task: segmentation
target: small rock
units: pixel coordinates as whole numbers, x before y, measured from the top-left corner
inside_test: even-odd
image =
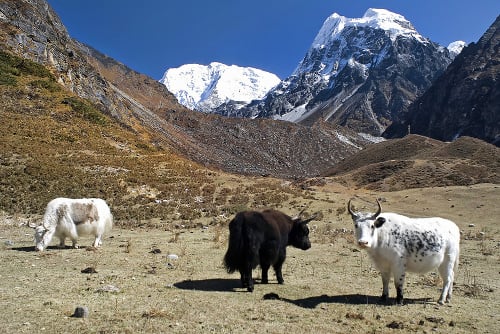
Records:
[[[467,226],[469,227],[475,227],[475,224],[472,224],[472,223]]]
[[[172,260],[178,260],[179,256],[178,258],[178,255],[174,254],[169,254],[168,256],[167,254],[167,259]]]
[[[77,306],[72,316],[70,317],[81,318],[87,318],[89,315],[89,311],[87,307],[83,307],[79,306],[78,308]]]
[[[394,321],[386,325],[387,328],[396,329],[402,329],[404,328],[404,324],[401,322]]]
[[[120,289],[115,286],[111,285],[104,285],[96,290],[96,292],[120,292]]]
[[[14,244],[15,243],[11,240],[7,240],[3,243],[7,246],[13,246]]]
[[[83,270],[82,268],[81,273],[86,273],[93,274],[97,273],[96,269],[93,267],[89,267],[84,269]]]

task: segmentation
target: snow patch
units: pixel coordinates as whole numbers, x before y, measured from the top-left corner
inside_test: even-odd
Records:
[[[344,135],[338,132],[336,132],[336,135],[338,139],[342,142],[352,146],[360,150],[363,148],[355,144],[348,138]]]
[[[358,133],[359,136],[371,142],[375,143],[379,143],[385,141],[386,141],[386,139],[382,137],[374,136],[370,134],[364,133]]]

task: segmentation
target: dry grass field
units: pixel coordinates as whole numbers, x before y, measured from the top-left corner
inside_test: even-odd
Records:
[[[0,259],[2,266],[0,281],[1,332],[8,333],[334,333],[388,333],[405,332],[428,333],[497,333],[500,326],[500,293],[499,208],[500,186],[489,184],[461,187],[428,188],[382,193],[348,189],[337,184],[328,183],[309,189],[306,196],[293,196],[282,203],[282,211],[294,215],[300,207],[308,205],[307,213],[321,211],[320,220],[311,223],[312,249],[305,251],[288,248],[288,256],[284,266],[285,285],[277,285],[273,272],[268,285],[257,284],[254,293],[249,293],[239,287],[239,275],[226,273],[221,263],[227,244],[229,217],[199,218],[187,227],[174,221],[157,221],[134,228],[115,228],[106,237],[102,248],[58,249],[54,239],[47,252],[35,252],[33,248],[33,231],[25,224],[40,217],[29,212],[12,216],[5,214],[0,218]],[[382,281],[366,254],[357,250],[352,241],[352,224],[345,208],[346,199],[357,195],[358,206],[380,197],[384,209],[419,216],[439,215],[456,221],[462,231],[460,267],[455,281],[454,298],[451,305],[440,306],[436,303],[441,283],[436,272],[424,275],[408,274],[405,290],[405,305],[378,304]],[[89,316],[85,318],[71,317],[77,306],[88,307]],[[92,238],[83,238],[81,244],[90,246]],[[259,283],[260,272],[255,270],[254,275]],[[396,294],[391,282],[391,298]],[[170,254],[178,255],[178,259],[169,259]]]

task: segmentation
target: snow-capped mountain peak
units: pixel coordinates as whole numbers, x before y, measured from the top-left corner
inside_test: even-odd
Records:
[[[447,48],[449,51],[453,56],[454,57],[460,53],[467,44],[466,42],[462,41],[457,41],[450,43]]]
[[[335,13],[327,18],[313,41],[311,46],[292,74],[286,78],[261,101],[251,103],[237,112],[248,117],[268,117],[306,124],[314,124],[319,121],[350,127],[359,131],[377,136],[393,121],[402,116],[413,100],[430,86],[433,80],[443,72],[452,60],[452,52],[444,52],[445,48],[420,35],[410,22],[401,15],[382,9],[370,8],[359,18],[348,18]]]
[[[170,68],[165,72],[163,77],[160,81],[176,96],[179,102],[190,109],[209,112],[226,102],[233,101],[248,103],[255,99],[260,99],[264,97],[268,91],[275,87],[281,81],[276,75],[259,69],[249,67],[231,66],[216,62],[213,62],[208,65],[190,64],[183,65],[177,68]]]
[[[361,18],[348,18],[335,13],[326,19],[322,27],[316,37],[312,45],[313,48],[320,48],[328,44],[333,40],[337,39],[344,29],[348,27],[356,27],[354,28],[369,27],[384,30],[388,33],[392,40],[401,35],[408,36],[412,36],[423,42],[427,41],[415,29],[411,23],[403,16],[384,9],[369,8]]]

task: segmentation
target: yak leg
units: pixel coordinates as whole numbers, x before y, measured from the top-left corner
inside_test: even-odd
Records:
[[[243,288],[247,288],[248,286],[248,281],[246,273],[244,270],[240,270],[241,283]]]
[[[451,301],[453,287],[454,275],[454,259],[450,259],[447,263],[446,261],[441,264],[438,269],[441,277],[443,280],[443,286],[441,294],[438,303],[442,305],[442,304],[447,303]]]
[[[280,256],[278,260],[273,266],[274,269],[276,274],[277,280],[279,284],[284,284],[284,281],[282,273],[282,266],[285,260],[285,256]]]
[[[402,305],[403,303],[403,291],[405,279],[405,274],[404,269],[402,270],[395,269],[394,272],[394,284],[397,292],[396,303]]]
[[[388,300],[389,296],[389,291],[390,273],[391,275],[390,271],[388,272],[381,272],[382,281],[383,285],[383,291],[380,299],[382,302],[386,302]]]
[[[261,283],[264,284],[268,284],[268,271],[270,267],[270,264],[266,262],[267,263],[263,263],[261,262],[262,275],[261,279]]]
[[[244,270],[245,271],[243,275],[241,276],[245,278],[245,283],[243,283],[243,286],[247,288],[247,291],[252,292],[253,292],[254,288],[254,284],[252,276],[252,266],[249,262]]]
[[[98,234],[100,235],[96,235],[93,245],[93,247],[97,248],[98,247],[102,245],[102,235]]]
[[[80,248],[79,247],[78,242],[77,244],[77,239],[73,239],[72,237],[72,247],[76,249]]]
[[[59,237],[60,241],[59,246],[57,247],[61,248],[65,248],[65,241],[66,237],[65,236],[61,236]]]
[[[272,263],[275,263],[278,255],[278,248],[275,241],[271,242],[267,242],[259,248],[259,261],[262,271],[261,284],[267,284],[269,280],[268,277],[268,271]]]

